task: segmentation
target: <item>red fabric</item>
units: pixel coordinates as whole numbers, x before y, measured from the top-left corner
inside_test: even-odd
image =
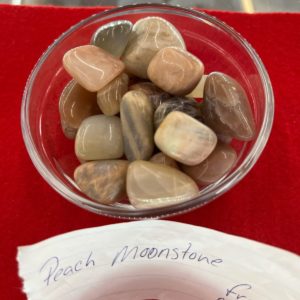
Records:
[[[21,283],[17,275],[16,246],[34,243],[51,236],[82,228],[120,222],[115,219],[99,216],[85,211],[67,202],[48,186],[35,169],[28,156],[22,140],[20,125],[20,104],[26,79],[38,58],[52,41],[73,24],[93,13],[103,10],[103,8],[82,8],[76,9],[45,7],[24,7],[0,5],[0,56],[1,68],[0,81],[1,85],[0,92],[1,99],[0,136],[1,169],[0,176],[1,194],[0,209],[1,213],[0,232],[0,287],[1,299],[26,299],[21,290]],[[242,236],[280,247],[300,254],[300,175],[300,136],[299,132],[300,124],[299,83],[300,63],[300,14],[256,14],[252,15],[222,12],[210,12],[239,31],[254,46],[268,69],[274,88],[276,103],[276,110],[274,127],[268,144],[257,164],[241,183],[216,201],[198,210],[173,218],[174,220],[207,227]]]

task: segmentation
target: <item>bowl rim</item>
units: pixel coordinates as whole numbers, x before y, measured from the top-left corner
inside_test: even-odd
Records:
[[[99,214],[114,217],[130,219],[153,218],[167,217],[183,213],[195,209],[212,201],[223,194],[242,180],[255,164],[262,152],[268,140],[272,127],[274,115],[274,96],[269,76],[259,56],[249,42],[239,33],[229,25],[213,16],[201,11],[189,8],[164,4],[145,3],[143,4],[131,4],[118,7],[94,14],[89,17],[84,19],[72,26],[55,40],[40,57],[33,68],[27,80],[22,100],[21,111],[21,128],[25,146],[32,161],[37,170],[47,183],[63,197],[74,204],[89,211]],[[55,176],[49,171],[43,162],[39,153],[33,141],[29,124],[29,110],[30,98],[33,84],[41,67],[56,46],[68,36],[74,32],[79,28],[99,18],[120,13],[125,10],[130,10],[133,9],[139,10],[144,9],[157,10],[160,12],[167,9],[167,13],[174,12],[178,14],[192,16],[212,23],[235,38],[243,47],[252,59],[255,66],[259,74],[264,91],[265,107],[262,124],[256,140],[248,154],[242,162],[240,166],[229,175],[208,186],[201,194],[185,202],[166,207],[147,209],[138,209],[122,206],[107,206],[93,202],[75,193],[69,189]]]

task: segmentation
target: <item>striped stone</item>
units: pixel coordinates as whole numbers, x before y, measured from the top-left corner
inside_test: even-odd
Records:
[[[124,151],[126,156],[129,161],[140,160],[148,160],[152,155],[154,146],[153,135],[153,108],[150,100],[142,91],[128,91],[123,97],[121,103],[120,112],[123,137]]]

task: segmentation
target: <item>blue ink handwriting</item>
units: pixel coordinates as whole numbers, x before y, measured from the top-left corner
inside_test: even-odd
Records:
[[[237,300],[242,299],[249,299],[244,295],[245,290],[251,290],[252,288],[253,287],[249,284],[239,284],[229,289],[227,289],[225,297],[218,298],[215,300],[226,300],[233,299]]]
[[[43,280],[46,284],[48,286],[52,283],[56,282],[61,278],[72,275],[75,273],[82,271],[84,269],[95,266],[95,260],[92,258],[93,252],[90,252],[89,256],[85,259],[81,259],[77,261],[73,264],[72,265],[62,266],[61,263],[60,258],[56,256],[51,257],[48,259],[46,261],[42,266],[39,271],[39,273],[43,275],[44,279]]]
[[[212,258],[192,249],[193,245],[190,241],[185,249],[175,248],[167,248],[145,247],[135,246],[133,247],[125,246],[118,252],[116,254],[112,261],[111,266],[113,266],[118,263],[122,263],[129,260],[135,260],[141,258],[151,260],[158,259],[175,260],[179,260],[183,261],[185,260],[205,263],[214,267],[217,267],[224,262],[221,258]]]

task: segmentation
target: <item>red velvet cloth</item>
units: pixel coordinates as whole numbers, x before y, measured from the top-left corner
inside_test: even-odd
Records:
[[[174,220],[207,227],[253,239],[286,249],[300,254],[300,133],[300,105],[299,100],[300,74],[300,14],[259,14],[249,15],[240,13],[210,12],[215,16],[228,23],[243,35],[253,46],[261,57],[270,75],[275,94],[276,109],[274,126],[269,142],[257,164],[241,183],[217,200],[202,208],[181,216],[173,217]],[[0,5],[0,60],[1,64],[0,87],[1,104],[0,135],[1,170],[0,175],[1,194],[0,209],[1,214],[0,231],[0,298],[17,300],[26,298],[21,291],[21,282],[17,277],[16,250],[17,246],[35,243],[51,236],[78,229],[114,223],[118,220],[92,214],[72,205],[52,190],[37,172],[30,160],[22,140],[20,125],[20,107],[23,90],[29,73],[37,60],[50,43],[70,26],[93,13],[103,10],[103,8],[83,8],[25,7]]]

